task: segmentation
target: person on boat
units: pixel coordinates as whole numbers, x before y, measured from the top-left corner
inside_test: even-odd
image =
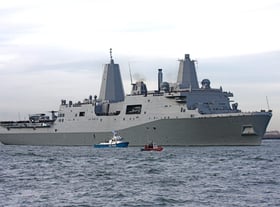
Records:
[[[149,148],[153,148],[154,144],[153,141],[149,143],[148,146]]]

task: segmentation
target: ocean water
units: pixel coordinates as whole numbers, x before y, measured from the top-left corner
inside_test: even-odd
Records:
[[[165,147],[162,152],[142,152],[136,147],[129,147],[125,149],[97,149],[90,147],[53,147],[31,146],[12,146],[0,145],[0,206],[115,206],[228,206],[280,206],[280,140],[265,140],[261,146],[255,147]]]

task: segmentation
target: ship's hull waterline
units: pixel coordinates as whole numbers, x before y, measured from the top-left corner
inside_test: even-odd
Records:
[[[120,130],[117,131],[131,144],[128,146],[144,146],[148,141],[153,141],[163,146],[235,146],[242,145],[253,146],[260,145],[267,126],[271,117],[271,113],[265,112],[257,115],[255,114],[213,117],[177,119],[163,119]],[[40,132],[40,130],[36,130],[36,132],[17,133],[9,132],[0,134],[0,139],[3,144],[12,145],[30,145],[63,146],[91,146],[108,139],[112,132],[73,132],[69,133],[65,132],[61,133],[57,132]],[[249,134],[243,133],[244,127],[250,126],[254,129],[254,133]]]

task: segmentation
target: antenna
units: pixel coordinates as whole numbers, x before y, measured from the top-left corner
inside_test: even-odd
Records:
[[[131,83],[132,86],[133,84],[132,77],[130,64],[128,61],[129,71]]]
[[[110,58],[112,61],[112,48],[110,48]]]
[[[110,48],[110,59],[111,63],[114,63],[112,56],[112,48]]]
[[[196,66],[195,68],[198,69],[198,60],[194,59],[196,60],[193,60]]]
[[[268,97],[266,95],[266,99],[268,110],[270,110],[269,101],[268,102]]]

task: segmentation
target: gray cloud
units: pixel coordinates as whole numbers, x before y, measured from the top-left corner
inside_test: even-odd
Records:
[[[248,83],[253,82],[263,84],[267,82],[278,82],[280,77],[280,51],[275,51],[273,52],[262,53],[256,54],[247,55],[228,57],[219,58],[205,59],[199,60],[199,73],[204,76],[210,76],[217,80],[225,81],[229,83],[235,82],[239,82]]]

